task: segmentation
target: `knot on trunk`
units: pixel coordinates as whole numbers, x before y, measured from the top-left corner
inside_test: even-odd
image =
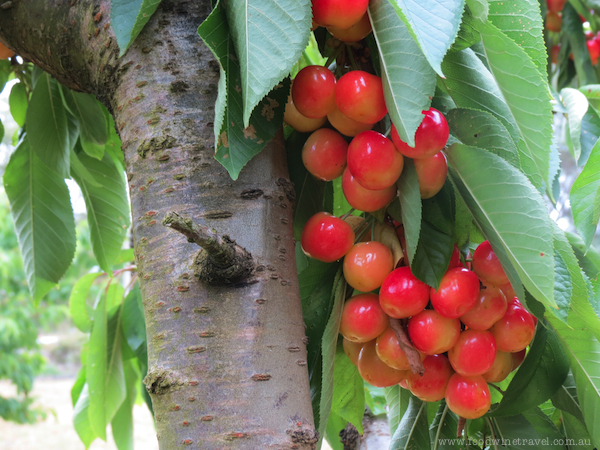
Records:
[[[195,223],[192,219],[184,217],[174,212],[169,212],[163,220],[163,224],[181,233],[188,238],[188,241],[198,244],[202,249],[195,258],[194,265],[195,276],[204,282],[214,285],[224,285],[238,282],[251,276],[254,269],[254,263],[251,254],[232,240],[227,235],[221,236],[213,230]]]

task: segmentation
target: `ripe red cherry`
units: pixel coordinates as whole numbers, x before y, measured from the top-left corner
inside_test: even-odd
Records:
[[[312,0],[313,21],[319,25],[325,27],[334,27],[342,29],[346,29],[359,22],[366,12],[368,4],[368,0]]]
[[[397,152],[392,142],[382,134],[371,130],[360,133],[354,137],[348,148],[347,161],[348,168],[360,185],[367,189],[376,190],[380,190],[388,188],[396,183],[402,171],[404,164],[403,156]]]
[[[411,147],[401,140],[394,125],[392,125],[391,132],[392,139],[398,150],[404,155],[415,159],[420,158],[426,158],[434,155],[443,149],[447,142],[449,135],[449,128],[446,120],[442,113],[432,107],[427,111],[423,111],[424,117],[422,122],[415,134],[415,146]]]
[[[367,13],[365,13],[361,19],[357,23],[346,29],[342,29],[334,27],[328,27],[328,30],[332,36],[344,42],[357,42],[361,40],[367,36],[372,30],[371,22]]]
[[[326,181],[330,181],[341,176],[346,166],[346,158],[348,145],[344,138],[336,131],[325,128],[321,128],[312,133],[304,144],[302,151],[302,160],[307,170],[314,176],[319,179]]]
[[[509,281],[501,265],[500,261],[492,248],[490,243],[486,240],[479,244],[473,255],[472,262],[473,270],[482,281],[498,286],[508,283]]]
[[[545,28],[550,31],[555,32],[560,32],[562,27],[562,20],[560,14],[552,11],[548,11],[546,15],[545,24]]]
[[[590,54],[591,61],[593,65],[597,65],[600,55],[600,41],[594,38],[586,42],[589,54]]]
[[[370,130],[373,128],[373,124],[368,124],[362,123],[348,117],[341,113],[337,107],[326,116],[332,126],[343,135],[353,137],[360,133],[364,131]]]
[[[350,225],[343,220],[325,212],[319,212],[311,217],[304,226],[301,237],[301,246],[305,254],[315,259],[325,262],[333,262],[343,257],[350,249],[354,243],[355,235]]]
[[[412,343],[418,350],[428,355],[443,353],[453,348],[460,336],[461,330],[459,319],[450,319],[442,316],[434,310],[425,310],[410,318],[408,324],[408,332]]]
[[[374,339],[382,333],[389,324],[389,319],[380,306],[377,294],[360,294],[349,299],[344,305],[342,313],[339,332],[347,339],[354,342],[367,342]]]
[[[381,78],[364,71],[356,70],[345,73],[338,81],[335,88],[335,102],[339,110],[348,117],[362,123],[373,124],[381,120],[387,114]]]
[[[299,112],[304,116],[309,118],[316,119],[324,117],[335,108],[335,90],[336,82],[335,77],[331,71],[323,66],[314,65],[308,66],[299,71],[293,82],[292,89],[292,96],[294,104]]]
[[[322,127],[325,123],[327,119],[325,117],[317,119],[311,119],[300,114],[294,104],[290,93],[284,114],[284,122],[299,132],[305,133],[314,131]]]
[[[398,383],[406,378],[408,374],[406,370],[398,370],[391,367],[386,364],[377,356],[375,344],[375,340],[364,344],[359,355],[358,362],[358,367],[361,377],[370,384],[377,387],[387,387]]]
[[[392,328],[388,326],[384,332],[376,338],[376,350],[379,357],[382,361],[391,367],[398,370],[410,370],[410,365],[406,355],[400,346],[396,334]]]
[[[395,184],[383,190],[370,190],[363,187],[358,183],[346,167],[342,176],[342,188],[345,198],[352,207],[360,211],[371,212],[379,210],[389,204],[395,197],[397,192],[397,188]]]
[[[534,337],[535,331],[535,326],[533,316],[516,302],[508,305],[507,311],[505,315],[493,325],[490,329],[496,340],[498,350],[514,353],[522,350],[526,348]]]
[[[445,399],[450,410],[459,416],[468,419],[475,419],[484,415],[489,409],[491,405],[491,397],[488,385],[485,380],[481,375],[468,377],[459,374],[455,374],[451,376],[447,386]]]
[[[393,258],[391,250],[381,242],[374,241],[356,243],[345,256],[343,264],[343,269],[344,277],[350,286],[359,291],[366,292],[379,288],[386,277],[393,270]]]
[[[448,357],[451,365],[456,372],[466,376],[481,375],[490,370],[494,362],[496,354],[496,343],[494,337],[489,331],[481,331],[469,329],[461,332],[460,336],[454,347],[448,351]]]
[[[419,313],[426,307],[429,301],[429,286],[415,277],[408,266],[404,266],[393,270],[385,279],[381,287],[379,297],[382,308],[388,316],[395,318],[406,318]]]
[[[414,159],[414,165],[417,173],[420,193],[422,199],[428,199],[436,195],[443,187],[447,177],[448,167],[445,155],[441,151],[432,156],[425,158]]]
[[[476,304],[466,313],[460,316],[460,320],[470,329],[479,330],[488,330],[494,323],[502,318],[506,312],[508,304],[506,298],[502,292],[494,286],[491,285],[483,287],[480,291]]]
[[[566,0],[547,0],[547,10],[550,11],[555,12],[557,13],[562,11],[566,3]]]
[[[357,366],[359,353],[365,343],[354,342],[347,339],[343,337],[343,347],[346,354],[352,363],[353,365]]]
[[[427,356],[423,361],[423,365],[426,370],[422,376],[417,374],[409,373],[407,379],[409,388],[414,395],[423,401],[432,402],[439,401],[445,397],[446,389],[449,380],[454,372],[446,356],[441,354]]]
[[[434,309],[444,316],[450,318],[457,318],[469,311],[476,303],[479,295],[480,283],[476,274],[465,268],[459,267],[448,270],[443,276],[438,290],[431,288],[430,298]]]
[[[464,267],[461,261],[460,256],[460,251],[457,245],[455,243],[454,245],[453,252],[449,263],[448,270],[452,269],[456,267]]]
[[[512,368],[513,362],[512,353],[497,351],[496,353],[496,357],[492,366],[487,372],[482,375],[485,380],[489,383],[495,383],[503,381],[510,373],[514,369]]]

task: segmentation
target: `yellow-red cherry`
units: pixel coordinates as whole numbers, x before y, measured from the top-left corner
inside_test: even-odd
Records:
[[[446,120],[442,113],[433,107],[428,110],[421,113],[425,116],[415,134],[415,145],[413,148],[399,138],[396,127],[392,124],[391,133],[392,139],[398,150],[405,156],[416,159],[430,157],[442,150],[446,145],[449,135],[449,128]]]
[[[448,167],[445,155],[441,151],[432,156],[425,158],[414,159],[414,165],[418,177],[419,189],[422,199],[428,199],[436,195],[443,187],[447,177]]]
[[[321,128],[312,133],[306,141],[302,150],[302,159],[305,167],[312,175],[321,180],[326,181],[330,181],[341,176],[346,166],[346,161],[348,144],[344,138],[337,131],[326,128]]]
[[[430,297],[431,302],[434,309],[444,316],[450,318],[457,318],[469,311],[476,303],[479,295],[480,283],[476,274],[469,270],[463,267],[459,267],[448,270],[443,276],[438,289],[431,288]]]
[[[359,372],[363,379],[373,386],[378,387],[388,387],[399,383],[407,377],[408,372],[404,370],[398,370],[391,367],[386,364],[378,357],[376,352],[375,341],[365,343],[359,354],[358,363]]]
[[[342,336],[347,339],[354,342],[367,342],[376,338],[384,331],[389,324],[389,319],[380,306],[377,294],[360,294],[350,298],[344,305],[342,313],[339,331]]]
[[[366,12],[368,5],[368,0],[312,0],[313,21],[320,26],[327,27],[334,27],[342,29],[347,29],[359,22]]]
[[[424,310],[409,319],[408,326],[408,333],[412,343],[418,350],[428,355],[438,354],[446,352],[454,346],[460,337],[461,329],[460,321],[457,319],[451,319],[444,317],[434,310]]]
[[[355,289],[364,292],[369,292],[380,287],[383,281],[392,270],[394,261],[391,250],[386,246],[380,242],[374,241],[356,243],[344,257],[343,268],[344,277],[349,285]]]
[[[313,65],[305,67],[299,71],[294,80],[292,86],[292,99],[297,110],[304,116],[309,118],[316,119],[324,117],[335,108],[335,92],[336,80],[334,75],[330,70],[325,67],[317,65]]]
[[[423,360],[423,364],[425,371],[422,376],[417,374],[409,373],[407,380],[408,386],[413,395],[424,401],[431,402],[439,401],[445,397],[446,389],[449,379],[455,373],[446,356],[442,354],[429,355]]]
[[[455,344],[448,352],[448,358],[454,370],[458,373],[469,376],[477,375],[481,375],[490,370],[494,362],[496,354],[496,342],[492,332],[468,329],[461,332],[459,338]]]
[[[335,102],[339,110],[348,117],[362,123],[373,124],[380,121],[387,113],[387,108],[384,97],[382,81],[380,77],[361,70],[356,70],[345,73],[336,83],[335,92]]]
[[[357,210],[367,212],[371,212],[379,210],[389,204],[396,196],[397,192],[397,188],[395,184],[387,188],[380,190],[372,190],[364,188],[353,176],[347,167],[342,174],[342,190],[346,199],[351,206]]]
[[[486,381],[481,375],[473,376],[464,376],[456,373],[451,376],[447,386],[445,399],[450,410],[459,416],[468,419],[475,419],[483,416],[489,409],[491,405],[491,395]]]
[[[345,221],[326,212],[319,212],[314,215],[308,220],[303,229],[301,237],[301,246],[304,253],[313,258],[325,262],[333,262],[343,257],[350,249],[354,245],[355,235],[350,225]]]
[[[472,263],[473,270],[482,281],[493,284],[497,286],[501,286],[509,282],[500,262],[489,241],[486,240],[479,244],[473,254]]]

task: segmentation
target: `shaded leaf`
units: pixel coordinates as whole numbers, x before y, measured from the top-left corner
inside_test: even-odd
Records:
[[[384,389],[385,396],[388,407],[388,412],[387,416],[391,435],[394,435],[408,407],[409,402],[412,395],[409,390],[402,388],[398,385],[395,385]]]
[[[25,123],[27,109],[28,107],[28,99],[27,90],[24,83],[20,82],[13,85],[9,97],[9,101],[10,111],[13,118],[17,124],[21,127],[23,127]]]
[[[562,13],[562,25],[563,35],[570,44],[570,51],[573,55],[573,62],[579,81],[579,85],[584,85],[597,83],[597,78],[593,67],[591,61],[582,24],[579,15],[573,7],[568,1],[563,8]],[[569,57],[565,55],[567,61],[571,62]]]
[[[430,447],[430,440],[428,431],[427,408],[427,403],[420,400],[413,396],[410,400],[408,407],[398,427],[392,437],[390,445],[390,450],[411,449],[419,450],[420,449],[426,449]]]
[[[119,56],[123,56],[131,43],[133,42],[155,11],[160,3],[160,0],[111,0],[111,25],[115,34],[119,48]]]
[[[83,149],[88,155],[96,158],[102,160],[108,138],[107,131],[107,122],[103,111],[96,99],[91,94],[78,93],[71,90],[65,93],[65,98],[70,110],[78,121],[80,134],[81,145]]]
[[[458,418],[448,407],[444,399],[442,400],[436,413],[435,417],[430,426],[429,429],[432,450],[459,450],[459,443],[456,437],[458,426]]]
[[[126,390],[126,397],[116,413],[111,423],[111,427],[114,440],[118,450],[133,450],[134,446],[134,428],[133,409],[137,396],[136,383],[138,378],[135,369],[130,361],[123,361],[123,367],[125,376]]]
[[[406,248],[411,266],[417,249],[421,226],[421,200],[418,182],[418,177],[412,161],[407,158],[401,175],[397,183],[401,208],[402,221],[406,240]]]
[[[74,324],[81,332],[89,332],[92,327],[92,320],[88,313],[87,300],[87,296],[92,284],[99,276],[103,275],[101,272],[87,274],[80,278],[73,287],[69,301],[69,311]]]
[[[88,415],[89,407],[89,392],[87,382],[83,388],[74,407],[73,416],[73,425],[79,437],[86,449],[87,449],[94,440],[98,437],[92,428]]]
[[[344,351],[341,340],[339,340],[335,356],[333,379],[334,379],[333,388],[332,405],[331,410],[355,426],[359,433],[363,434],[362,420],[365,408],[364,389],[364,383],[362,378],[358,371],[357,367],[353,365]]]
[[[573,375],[569,372],[564,382],[557,392],[553,395],[551,399],[554,406],[568,413],[579,420],[583,425],[585,422],[577,397],[577,393],[575,381]]]

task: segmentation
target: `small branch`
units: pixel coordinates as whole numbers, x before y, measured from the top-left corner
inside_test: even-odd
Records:
[[[411,372],[422,376],[425,371],[419,352],[414,348],[403,328],[399,319],[390,318],[389,322],[398,339],[400,347],[406,355],[410,366]]]
[[[463,433],[464,430],[466,425],[466,418],[462,417],[459,416],[457,428],[457,433],[456,437],[459,438],[460,438]]]
[[[196,275],[199,279],[208,283],[217,285],[228,284],[248,278],[254,269],[254,265],[251,254],[238,245],[227,236],[221,236],[211,229],[196,223],[190,218],[184,217],[175,212],[169,212],[162,221],[164,225],[186,236],[189,242],[195,243],[203,248],[194,261],[197,266]]]

